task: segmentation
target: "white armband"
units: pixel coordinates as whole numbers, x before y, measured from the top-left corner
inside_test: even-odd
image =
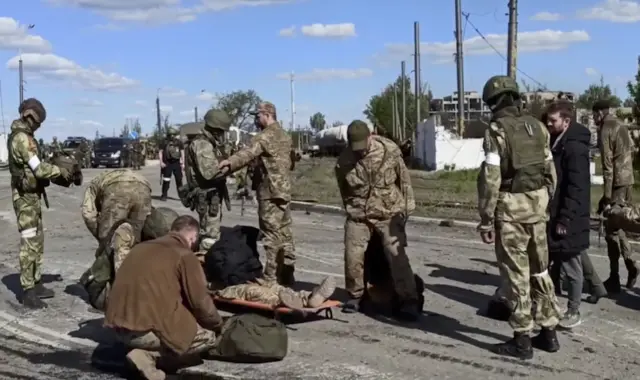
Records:
[[[38,168],[41,163],[40,158],[39,160],[38,156],[34,155],[33,157],[29,159],[28,164],[32,171],[34,171]]]
[[[499,154],[490,152],[485,155],[485,163],[488,165],[496,166],[500,166],[501,160],[501,158]]]

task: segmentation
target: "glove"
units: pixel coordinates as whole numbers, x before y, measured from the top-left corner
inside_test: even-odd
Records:
[[[607,198],[603,196],[600,200],[598,206],[597,214],[602,214],[606,207],[611,203],[610,199]]]

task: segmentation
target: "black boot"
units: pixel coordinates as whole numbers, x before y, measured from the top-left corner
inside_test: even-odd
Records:
[[[504,343],[497,344],[493,346],[493,352],[500,355],[511,356],[521,359],[532,359],[533,357],[532,339],[530,337],[527,333],[514,333],[514,337],[510,340]]]
[[[586,298],[586,302],[593,304],[597,304],[599,300],[600,299],[607,296],[608,294],[606,288],[603,286],[593,286],[590,292],[591,294]]]
[[[55,295],[54,291],[50,289],[45,287],[41,282],[36,283],[36,284],[34,289],[36,294],[39,299],[49,299],[54,297]]]
[[[31,309],[42,309],[47,308],[47,304],[45,302],[38,298],[37,294],[34,288],[23,291],[22,303],[24,307]]]
[[[170,182],[167,182],[163,181],[162,186],[162,194],[160,200],[162,201],[166,201],[168,197],[168,191],[170,186]]]
[[[493,319],[501,321],[508,321],[511,316],[512,311],[506,303],[495,299],[489,301],[486,312],[486,316]]]
[[[555,329],[546,328],[542,328],[539,334],[532,338],[532,346],[536,348],[548,352],[553,353],[558,351],[560,347],[559,342],[557,338],[557,334]]]
[[[353,298],[355,299],[351,299],[343,304],[342,307],[342,311],[345,313],[355,313],[360,311],[360,307],[361,299],[357,298]]]
[[[602,283],[609,294],[619,294],[621,291],[621,286],[619,276],[616,274],[611,274],[609,278]]]
[[[281,285],[287,287],[291,287],[294,283],[295,285],[295,279],[294,275],[295,267],[291,265],[282,265],[280,270],[278,274],[278,281]]]
[[[626,286],[627,289],[631,289],[635,286],[638,276],[638,269],[635,262],[631,259],[627,259],[626,261],[625,259],[625,265],[628,271],[628,277],[627,281]]]

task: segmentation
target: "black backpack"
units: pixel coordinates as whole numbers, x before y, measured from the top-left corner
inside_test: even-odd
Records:
[[[221,237],[205,255],[204,269],[208,281],[222,287],[244,284],[255,280],[262,275],[263,267],[260,261],[257,246],[257,242],[260,230],[254,227],[248,226],[236,226],[232,228],[221,227]]]

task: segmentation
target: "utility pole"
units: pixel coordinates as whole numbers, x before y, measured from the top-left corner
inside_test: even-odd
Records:
[[[464,83],[463,60],[462,12],[461,7],[461,0],[455,0],[455,8],[456,16],[455,14],[456,28],[456,56],[457,78],[458,106],[458,134],[461,139],[464,135],[464,124],[465,98]]]
[[[295,94],[294,89],[294,82],[295,78],[294,76],[294,72],[292,71],[290,75],[290,99],[291,121],[291,130],[293,131],[295,128],[295,102],[294,98]]]
[[[508,38],[508,42],[507,61],[508,59],[507,75],[516,80],[517,62],[517,30],[518,26],[517,21],[518,12],[517,11],[517,0],[509,0],[509,15]]]
[[[20,52],[19,63],[19,105],[20,103],[21,105],[24,100],[24,86],[23,67],[23,62],[22,57]]]
[[[198,122],[198,107],[196,107],[198,106],[194,107],[194,110],[195,122]]]
[[[396,116],[397,114],[396,112],[398,103],[397,94],[397,87],[395,83],[394,82],[393,89],[392,110],[392,136],[397,139],[399,138],[399,134],[398,121]]]
[[[420,52],[420,37],[419,22],[414,22],[414,61],[415,71],[414,69],[415,77],[415,92],[416,114],[416,124],[414,129],[414,133],[412,137],[415,139],[415,134],[418,125],[422,120],[420,107],[422,94],[421,89],[421,78],[420,71],[421,73]]]
[[[159,89],[157,94],[156,101],[156,109],[157,123],[158,135],[162,135],[162,124],[160,108]]]
[[[406,137],[406,90],[407,92],[406,85],[406,62],[402,60],[401,65],[401,76],[402,80],[401,85],[401,101],[402,105],[401,112],[401,140],[404,140]]]

